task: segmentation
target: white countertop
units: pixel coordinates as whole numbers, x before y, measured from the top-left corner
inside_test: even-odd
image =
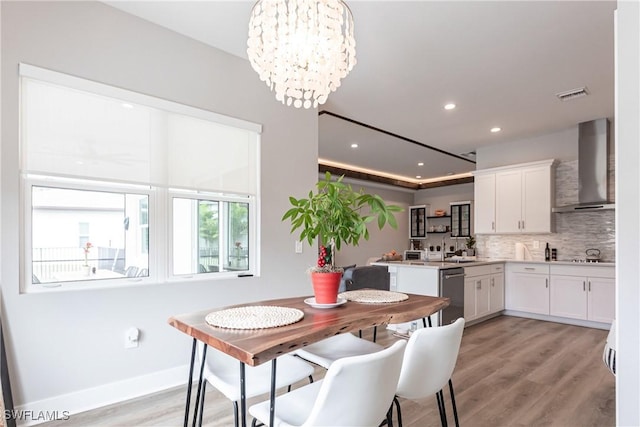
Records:
[[[504,259],[483,259],[481,258],[471,262],[425,261],[401,261],[379,262],[371,263],[374,265],[380,265],[400,267],[415,267],[435,269],[447,269],[461,267],[468,267],[500,263],[518,263],[556,265],[568,265],[590,267],[612,267],[616,264],[612,262],[586,263],[588,262],[559,261],[522,260]]]
[[[560,265],[566,265],[595,267],[599,266],[602,267],[606,267],[610,266],[611,267],[615,266],[615,262],[596,262],[598,263],[590,262],[576,262],[568,260],[569,261],[552,261],[530,260],[503,260],[511,263],[532,263],[537,264]]]

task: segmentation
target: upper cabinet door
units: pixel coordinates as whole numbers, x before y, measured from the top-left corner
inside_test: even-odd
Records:
[[[475,220],[474,225],[474,231],[478,234],[491,234],[496,232],[495,225],[496,194],[495,191],[495,174],[481,174],[474,177],[474,216]]]
[[[469,237],[471,234],[471,203],[463,203],[457,202],[450,204],[451,220],[451,237]]]
[[[520,170],[512,170],[496,173],[496,233],[517,233],[522,231],[522,187],[521,180],[522,174]]]
[[[421,205],[417,206],[409,206],[409,213],[410,239],[422,239],[426,238],[426,229],[427,225],[426,220],[426,205]]]
[[[550,169],[547,167],[539,167],[522,170],[522,223],[521,231],[528,233],[541,233],[554,231],[552,229],[552,184]]]

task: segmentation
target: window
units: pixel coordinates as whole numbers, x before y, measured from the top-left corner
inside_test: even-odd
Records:
[[[149,195],[106,191],[83,190],[31,184],[32,279],[42,284],[88,280],[101,280],[125,277],[127,271],[148,271],[148,254],[136,249],[145,237],[138,227],[132,228],[128,218],[139,218],[139,212],[135,212],[144,200],[148,204]],[[74,224],[80,224],[80,245],[74,231]],[[89,230],[94,230],[90,235]]]
[[[248,231],[250,205],[250,201],[238,202],[227,197],[221,198],[214,195],[206,196],[201,194],[190,197],[184,194],[173,196],[173,275],[188,275],[200,273],[221,272],[247,272],[250,268],[250,261],[248,249],[250,238]]]
[[[260,126],[239,120],[136,93],[21,64],[21,177],[25,194],[24,248],[22,260],[24,274],[23,291],[49,286],[88,287],[93,282],[104,284],[214,278],[258,273],[257,223],[259,138]]]

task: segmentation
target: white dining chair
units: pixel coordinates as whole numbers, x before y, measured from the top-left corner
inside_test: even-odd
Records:
[[[412,400],[421,399],[435,394],[437,401],[442,425],[447,427],[447,421],[444,398],[442,390],[448,383],[452,404],[455,423],[459,427],[458,415],[451,376],[455,368],[460,346],[465,322],[463,318],[458,318],[454,323],[444,326],[419,329],[410,336],[405,353],[395,398],[394,403],[397,409],[398,423],[400,427],[402,423],[400,404],[398,397]]]
[[[274,426],[282,427],[289,426],[321,426],[325,427],[364,426],[377,426],[386,419],[396,391],[406,341],[398,341],[388,348],[376,353],[339,359],[332,364],[323,379],[297,389],[276,398]],[[253,426],[259,421],[267,426],[270,413],[270,402],[266,401],[249,407],[249,413],[254,417]]]
[[[320,341],[297,350],[293,354],[318,365],[328,369],[332,363],[341,358],[354,356],[373,353],[380,351],[385,348],[381,345],[355,336],[351,333],[346,333],[333,336]]]
[[[233,403],[234,415],[234,426],[239,427],[238,403],[241,398],[240,375],[240,361],[213,348],[209,347],[206,353],[206,363],[203,370],[204,379],[202,393],[204,393],[207,382],[219,391]],[[300,359],[290,355],[283,355],[277,358],[276,389],[292,385],[297,382],[308,378],[312,384],[314,367]],[[245,395],[247,399],[269,392],[271,383],[271,363],[266,363],[253,367],[245,366]],[[198,362],[202,362],[203,347],[198,345]]]
[[[616,354],[617,350],[616,337],[616,322],[615,318],[612,322],[605,344],[603,352],[603,360],[606,366],[615,377],[616,374]]]

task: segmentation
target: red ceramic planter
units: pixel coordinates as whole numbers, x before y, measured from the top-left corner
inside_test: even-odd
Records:
[[[311,273],[311,277],[315,296],[316,303],[321,304],[333,304],[337,302],[337,295],[342,273],[339,272],[335,273]]]

